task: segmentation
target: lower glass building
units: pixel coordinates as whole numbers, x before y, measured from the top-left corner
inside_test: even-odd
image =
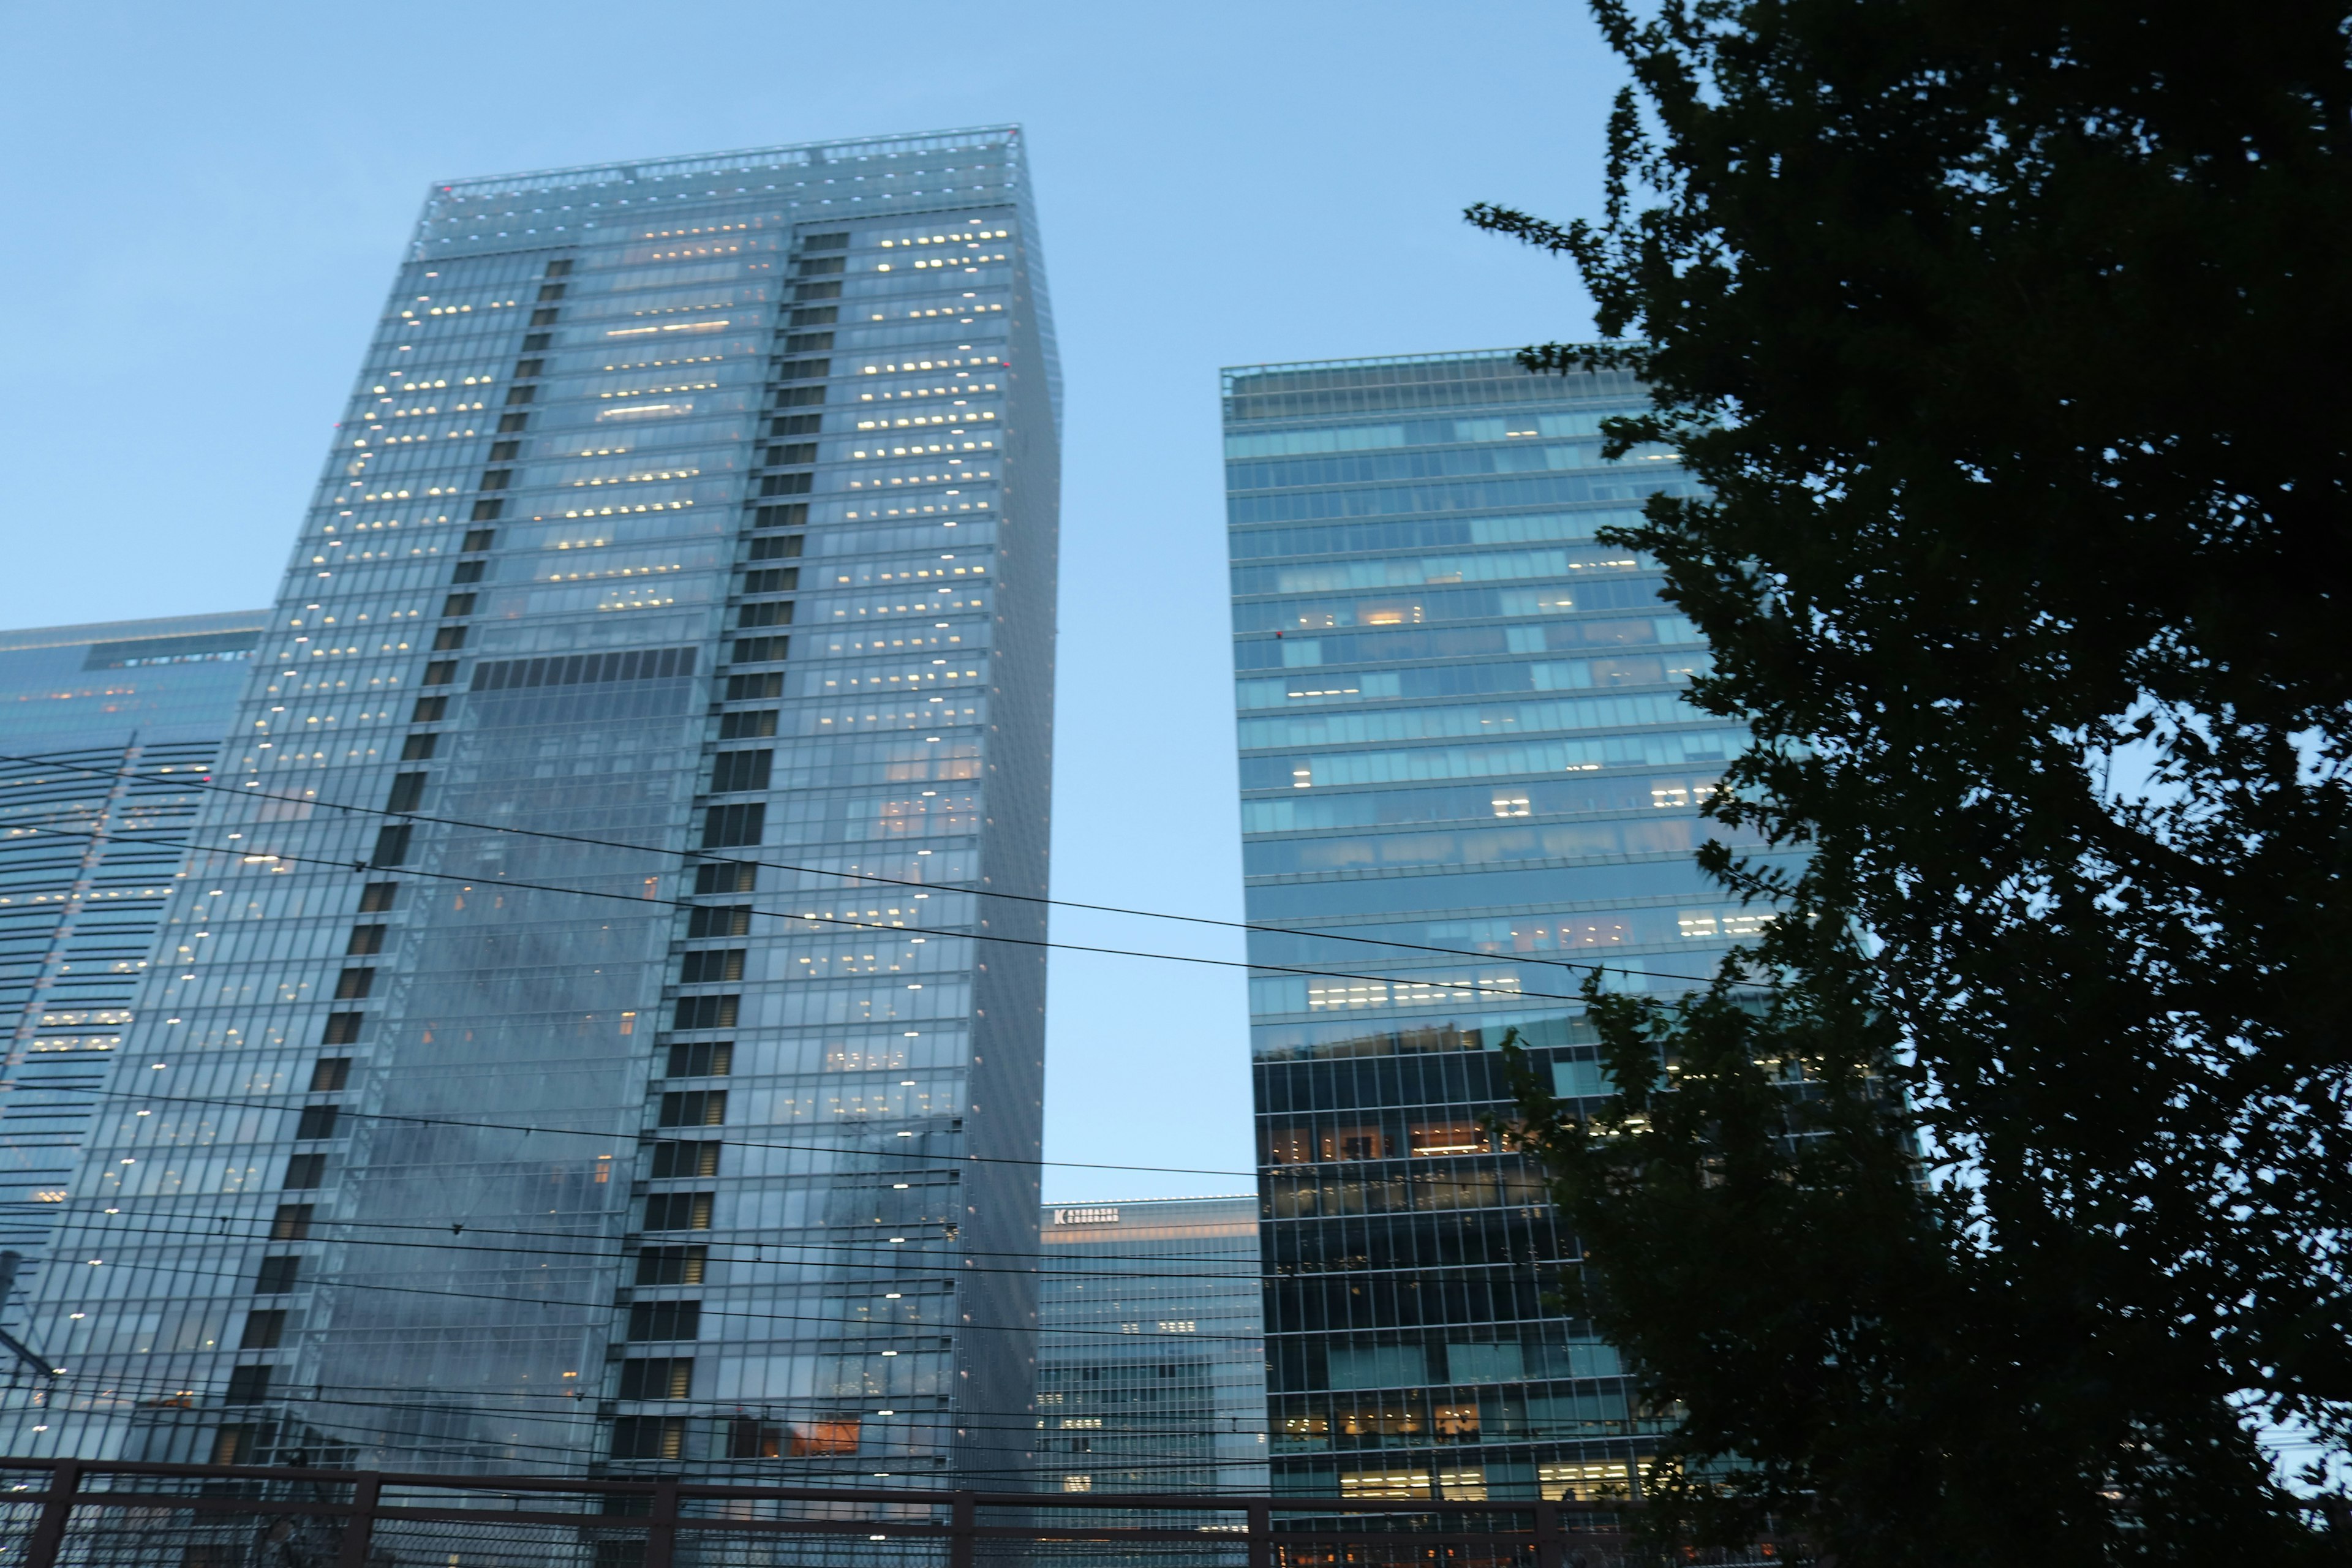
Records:
[[[104,1079],[121,1049],[203,793],[234,717],[268,612],[255,611],[0,632],[0,1026],[8,1054],[0,1086],[0,1271],[14,1282],[0,1309],[0,1327],[21,1330],[14,1291],[33,1289]]]
[[[1577,1497],[1631,1485],[1646,1431],[1612,1349],[1544,1303],[1577,1255],[1527,1163],[1493,1147],[1480,1117],[1507,1108],[1497,1044],[1513,1029],[1570,1096],[1603,1089],[1578,990],[1591,963],[1606,963],[1612,985],[1664,994],[1703,982],[1755,917],[1700,876],[1691,854],[1710,828],[1695,811],[1744,732],[1687,706],[1679,692],[1708,657],[1690,624],[1660,600],[1655,564],[1594,539],[1597,529],[1634,521],[1644,497],[1692,484],[1662,450],[1602,462],[1600,421],[1643,407],[1642,389],[1623,374],[1530,375],[1499,352],[1234,369],[1223,383],[1246,909],[1252,923],[1252,1003],[1274,1483],[1276,1490],[1374,1497]]]
[[[1065,1492],[1263,1492],[1266,1485],[1265,1393],[1256,1198],[1238,1195],[1048,1206],[1043,1215],[1036,1440],[1044,1486]]]
[[[1045,896],[1058,503],[1059,381],[1021,132],[1003,127],[627,162],[436,184],[404,253],[276,592],[163,929],[61,1211],[24,1332],[64,1373],[0,1410],[7,1452],[141,1459],[930,1484],[1025,1473],[1034,1428],[1037,1179],[1045,989]]]

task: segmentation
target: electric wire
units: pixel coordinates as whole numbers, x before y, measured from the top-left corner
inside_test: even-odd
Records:
[[[1335,978],[1528,999],[1581,1002],[1582,996],[1459,981],[1427,981],[1192,955],[1182,955],[992,933],[890,923],[818,914],[754,908],[751,912],[767,918],[895,934],[981,942],[1312,977]],[[657,899],[639,893],[572,888],[499,877],[483,877],[404,867],[373,867],[367,863],[277,851],[256,857],[249,848],[193,844],[183,840],[149,839],[142,842],[166,845],[196,853],[235,855],[247,861],[267,860],[335,867],[361,873],[377,869],[390,876],[422,878],[465,884],[466,889],[514,889],[688,910],[703,907],[688,899]],[[105,835],[38,828],[30,831],[62,837],[101,839]],[[974,890],[934,884],[931,892],[968,894]],[[1588,963],[1573,966],[1605,971],[1607,966]],[[1658,978],[1696,979],[1690,976],[1658,974]]]
[[[689,862],[739,865],[933,892],[950,892],[1055,907],[1152,919],[1261,933],[1337,941],[1488,961],[1503,955],[1329,931],[1241,921],[983,889],[952,888],[909,879],[888,878],[878,874],[835,870],[757,858],[747,858],[690,848],[673,849],[564,833],[358,805],[233,787],[207,780],[192,781],[185,786],[243,799],[270,800],[320,810],[539,838],[667,857],[674,856]],[[1575,970],[1606,971],[1611,966],[1596,962],[1547,958],[1533,954],[1508,954],[1516,962]],[[99,769],[67,763],[50,764],[101,777],[136,776],[122,769]],[[1179,956],[1110,949],[1079,949],[1129,956],[1175,959]],[[1644,970],[1656,977],[1710,984],[1714,978]],[[0,752],[0,762],[31,763],[38,760]],[[495,885],[525,885],[497,882],[495,879],[474,879]],[[1237,966],[1258,968],[1279,967],[1243,963]],[[1237,961],[1195,961],[1234,964]],[[142,837],[141,843],[168,842]],[[578,891],[582,889],[549,889],[554,891]],[[306,858],[283,856],[279,858],[301,859]],[[1347,975],[1340,978],[1381,978]],[[340,861],[320,861],[329,864],[347,864]]]

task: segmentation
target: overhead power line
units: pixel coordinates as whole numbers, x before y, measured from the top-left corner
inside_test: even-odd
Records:
[[[951,892],[1045,906],[1145,918],[1265,934],[1298,936],[1491,962],[1506,955],[1515,962],[1571,970],[1605,972],[1612,966],[1595,961],[1575,961],[1526,953],[1500,954],[1339,932],[1242,921],[984,889],[962,888],[868,873],[831,869],[689,848],[670,848],[573,834],[318,800],[310,796],[281,795],[194,780],[186,786],[243,799],[266,800],[347,814],[530,837],[667,857],[700,863],[738,865],[932,892]],[[944,931],[928,933],[919,929],[869,924],[867,929],[916,931],[920,934],[959,935],[1040,946],[1064,946],[1075,951],[1353,979],[1388,980],[1384,978],[1130,950],[1094,947]],[[635,895],[598,893],[585,889],[543,887],[543,890],[696,907],[682,900],[646,900]],[[130,776],[123,768],[104,769],[61,763],[50,764],[99,777]],[[1713,977],[1642,970],[1652,977],[1711,984]],[[496,878],[449,878],[446,879],[468,880],[484,885],[541,887]],[[281,854],[277,858],[304,863],[343,865],[343,861]],[[1545,999],[1582,1000],[1540,993],[1511,991],[1506,994]],[[41,759],[0,753],[0,762],[36,763]],[[182,846],[213,852],[243,854],[247,851],[212,847]],[[139,841],[149,844],[173,842],[144,836]],[[828,923],[860,924],[864,922],[828,920]],[[783,918],[824,919],[784,913]]]

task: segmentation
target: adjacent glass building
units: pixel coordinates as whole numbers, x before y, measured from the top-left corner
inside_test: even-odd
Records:
[[[1043,937],[1045,886],[1060,416],[1055,352],[1020,133],[1003,128],[567,169],[433,186],[350,399],[193,833],[203,847],[164,907],[163,962],[143,980],[80,1165],[24,1333],[65,1372],[47,1396],[15,1395],[11,1452],[483,1471],[613,1469],[932,1484],[1022,1476],[1032,1442],[1043,952],[981,936]]]
[[[1049,1206],[1044,1211],[1037,1431],[1044,1485],[1066,1492],[1263,1492],[1266,1487],[1265,1390],[1256,1199],[1250,1195]]]
[[[15,1290],[32,1288],[53,1222],[64,1210],[76,1154],[89,1128],[98,1090],[121,1048],[203,793],[229,726],[269,613],[249,612],[0,632],[0,1027],[7,1040],[6,1075],[0,1079],[0,1251],[18,1254]],[[13,1290],[0,1298],[0,1328],[21,1329]]]
[[[1251,981],[1274,1478],[1276,1490],[1362,1496],[1579,1497],[1629,1484],[1644,1430],[1612,1351],[1542,1300],[1575,1254],[1525,1163],[1494,1149],[1479,1118],[1505,1103],[1497,1043],[1515,1028],[1568,1095],[1602,1089],[1578,991],[1591,962],[1606,962],[1613,985],[1665,993],[1702,981],[1755,918],[1699,876],[1691,853],[1707,829],[1695,810],[1743,733],[1687,706],[1677,693],[1707,658],[1691,626],[1661,600],[1654,564],[1594,540],[1596,529],[1633,520],[1644,497],[1691,484],[1660,450],[1601,462],[1599,421],[1643,406],[1641,390],[1624,375],[1532,376],[1501,353],[1236,368],[1223,381],[1246,903],[1254,963],[1326,973],[1261,973]]]

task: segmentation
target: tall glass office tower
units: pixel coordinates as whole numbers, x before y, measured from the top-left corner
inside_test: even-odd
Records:
[[[26,1337],[68,1373],[14,1423],[13,1451],[485,1471],[631,1468],[936,1482],[1013,1479],[1031,1442],[1043,953],[982,936],[1043,937],[1047,819],[1058,469],[1056,365],[1020,134],[996,129],[567,169],[435,185],[398,274],[290,562],[183,880],[65,1211]]]
[[[1623,375],[1531,376],[1503,353],[1477,353],[1230,370],[1224,401],[1248,918],[1288,932],[1252,934],[1253,962],[1331,973],[1261,973],[1251,981],[1276,1489],[1369,1496],[1574,1496],[1628,1483],[1643,1436],[1612,1352],[1540,1299],[1574,1252],[1523,1161],[1494,1150],[1478,1119],[1505,1103],[1497,1043],[1514,1028],[1569,1095],[1602,1089],[1577,991],[1590,962],[1606,962],[1612,984],[1664,993],[1704,978],[1754,918],[1699,876],[1691,856],[1706,827],[1695,812],[1742,732],[1686,706],[1677,689],[1707,658],[1690,625],[1660,601],[1654,565],[1593,539],[1597,528],[1633,520],[1646,495],[1690,484],[1661,451],[1601,462],[1599,421],[1642,406],[1641,390]]]
[[[15,1289],[31,1288],[52,1224],[64,1210],[76,1154],[88,1131],[100,1088],[120,1048],[203,795],[269,616],[265,610],[0,632],[0,1029],[7,1039],[6,1076],[0,1078],[0,1251],[18,1254]],[[0,1295],[0,1326],[17,1328],[12,1290]]]
[[[1037,1425],[1044,1485],[1068,1492],[1262,1492],[1266,1484],[1265,1397],[1256,1198],[1224,1196],[1049,1206],[1044,1213]],[[1103,1563],[1139,1561],[1131,1550],[1087,1559]]]

